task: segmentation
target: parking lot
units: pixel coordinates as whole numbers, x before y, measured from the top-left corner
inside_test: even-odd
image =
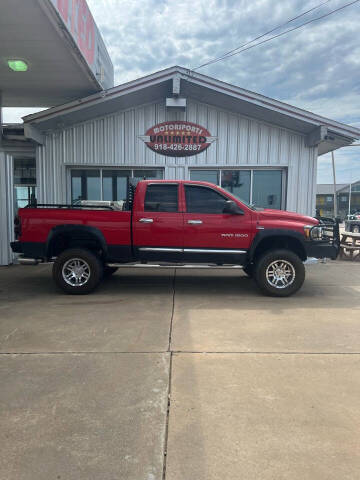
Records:
[[[243,478],[249,480],[289,479],[294,480],[354,480],[359,478],[360,464],[360,271],[358,262],[338,262],[307,266],[307,278],[301,291],[293,297],[281,299],[262,296],[252,282],[240,271],[121,269],[90,296],[68,296],[56,290],[51,278],[51,267],[47,265],[0,267],[0,480],[7,480],[116,480],[208,480]]]

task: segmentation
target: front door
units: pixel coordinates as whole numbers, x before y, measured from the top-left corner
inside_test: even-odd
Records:
[[[184,261],[189,262],[200,262],[220,264],[243,264],[246,258],[247,251],[251,245],[252,220],[250,211],[244,207],[243,215],[226,214],[222,213],[226,204],[229,199],[213,188],[194,184],[185,184],[184,243]]]
[[[133,222],[133,243],[135,251],[135,255],[142,260],[153,261],[180,262],[183,257],[183,214],[180,210],[179,205],[179,183],[173,183],[162,184],[156,183],[144,183],[139,185],[140,190],[136,192],[136,197],[144,199],[143,203],[137,202],[134,209]]]

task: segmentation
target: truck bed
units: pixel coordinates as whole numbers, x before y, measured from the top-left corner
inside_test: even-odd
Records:
[[[22,220],[22,234],[21,239],[24,256],[30,256],[36,252],[39,258],[46,256],[46,250],[50,232],[59,233],[66,228],[68,232],[71,226],[71,234],[74,245],[78,239],[80,244],[83,237],[83,230],[80,226],[92,227],[102,234],[103,238],[103,243],[106,245],[109,259],[114,260],[121,260],[124,256],[128,259],[131,254],[131,211],[120,211],[109,209],[91,209],[87,208],[26,208],[18,210]]]

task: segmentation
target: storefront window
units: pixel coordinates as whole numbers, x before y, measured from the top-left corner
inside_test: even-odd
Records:
[[[15,200],[15,209],[16,211],[20,208],[26,207],[31,201],[31,199],[36,197],[36,162],[35,158],[14,158],[14,178]]]
[[[258,206],[266,208],[277,209],[281,209],[282,181],[282,172],[278,170],[254,170],[253,175],[253,186],[252,205]]]
[[[78,175],[75,174],[75,171],[72,177],[72,202],[83,199],[82,198],[82,180],[80,175],[76,172]]]
[[[127,194],[127,180],[131,175],[131,170],[103,170],[102,174],[103,188],[103,200],[110,200],[117,201],[126,200]]]
[[[80,200],[101,200],[101,191],[100,174],[100,170],[92,170],[72,170],[72,203]]]
[[[137,180],[148,179],[163,179],[163,170],[159,169],[124,170],[120,169],[115,170],[105,169],[73,169],[71,172],[71,195],[72,203],[81,200],[100,200],[117,201],[126,200],[127,194],[127,184],[129,177],[136,183]]]
[[[194,181],[204,181],[216,184],[218,185],[219,183],[219,171],[215,170],[191,170],[190,173],[190,179]]]
[[[223,170],[221,173],[221,186],[241,199],[242,199],[248,203],[250,202],[251,178],[251,170]]]
[[[100,172],[98,171],[91,171],[87,173],[86,180],[87,200],[100,200],[101,198]]]
[[[146,180],[154,180],[159,179],[157,180],[163,179],[163,172],[164,171],[155,169],[151,170],[143,169],[141,170],[133,170],[133,177],[135,181]]]
[[[254,205],[260,207],[277,209],[284,208],[282,197],[283,193],[282,188],[284,170],[262,169],[252,169],[244,170],[240,169],[224,170],[195,170],[190,170],[190,180],[208,181],[218,185],[227,190],[246,202]]]

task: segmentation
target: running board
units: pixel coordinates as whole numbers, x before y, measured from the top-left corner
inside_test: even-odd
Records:
[[[40,263],[42,263],[42,259],[26,258],[22,257],[18,257],[18,262],[22,265],[37,265]]]
[[[155,268],[170,269],[168,268],[175,269],[173,268],[180,269],[243,269],[244,267],[240,265],[207,265],[201,264],[197,265],[191,264],[163,264],[165,265],[159,264],[144,264],[140,263],[132,264],[127,264],[107,263],[106,265],[110,267],[123,268]]]

